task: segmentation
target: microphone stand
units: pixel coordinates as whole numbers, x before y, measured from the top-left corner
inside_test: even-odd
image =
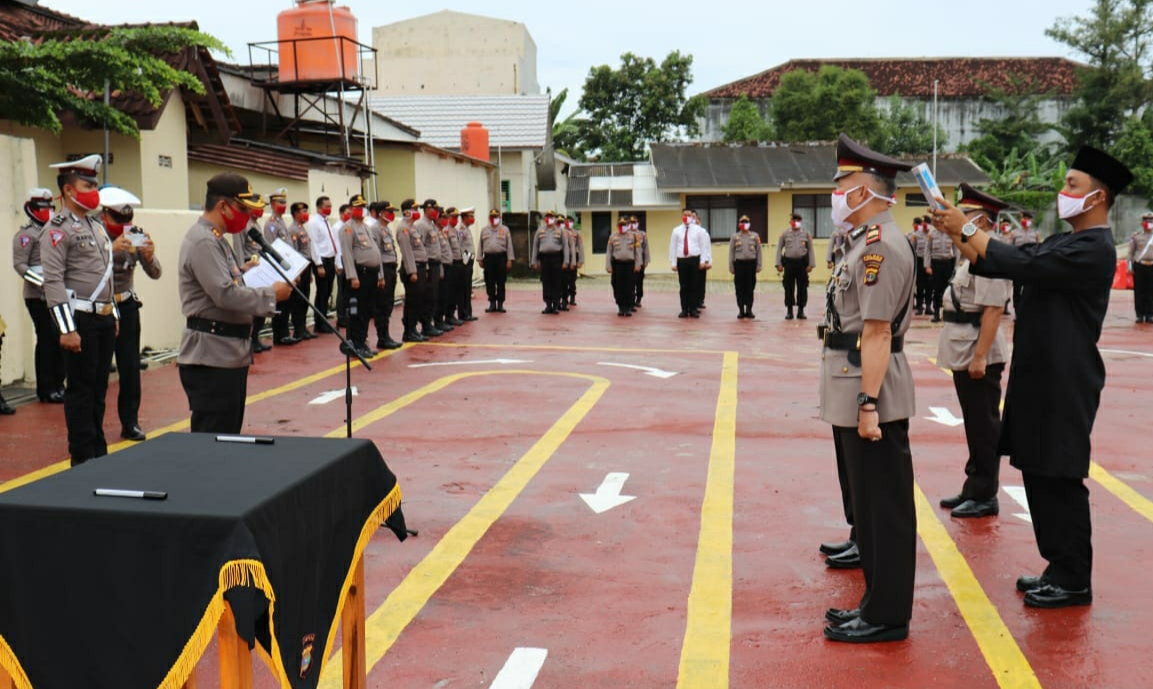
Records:
[[[346,386],[345,390],[346,424],[346,438],[352,438],[352,396],[351,361],[353,354],[357,358],[365,369],[371,371],[372,367],[366,359],[356,350],[336,327],[329,324],[326,314],[322,313],[318,307],[308,299],[295,283],[287,275],[279,264],[262,246],[259,251],[262,256],[284,280],[292,289],[294,293],[307,304],[314,314],[314,328],[316,323],[322,323],[340,340],[346,359]]]

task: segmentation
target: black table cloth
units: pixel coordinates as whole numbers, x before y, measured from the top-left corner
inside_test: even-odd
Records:
[[[405,532],[398,483],[371,442],[357,439],[277,438],[270,446],[219,442],[212,434],[169,434],[0,495],[0,661],[21,688],[42,689],[179,687],[188,676],[214,632],[226,598],[232,603],[240,635],[251,641],[255,635],[270,653],[276,670],[293,688],[314,688],[337,626],[340,601],[348,588],[354,564],[383,522],[403,541]],[[95,496],[97,488],[165,491],[165,501]]]

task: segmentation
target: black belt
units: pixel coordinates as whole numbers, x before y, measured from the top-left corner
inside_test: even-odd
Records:
[[[252,324],[241,324],[229,323],[194,317],[189,317],[186,321],[186,327],[191,330],[226,337],[241,339],[250,339],[252,332]]]
[[[980,327],[982,318],[982,312],[967,312],[945,311],[942,314],[942,321],[949,323],[959,323],[968,324],[976,327]]]
[[[860,333],[831,333],[826,331],[824,334],[824,343],[826,348],[832,350],[841,350],[855,352],[860,350],[861,343],[860,339],[861,337]],[[890,349],[890,353],[900,353],[903,349],[903,336],[895,336],[891,338]]]

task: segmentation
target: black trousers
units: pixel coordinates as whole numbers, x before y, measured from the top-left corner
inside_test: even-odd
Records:
[[[883,625],[905,625],[911,620],[914,586],[916,547],[916,518],[913,494],[913,474],[908,435],[908,419],[880,424],[883,438],[877,442],[859,438],[857,428],[835,427],[834,431],[840,435],[852,501],[852,508],[866,589],[860,604],[861,618],[866,622]]]
[[[272,334],[275,341],[288,336],[291,316],[294,308],[293,300],[291,297],[284,301],[280,301],[276,303],[276,312],[271,319],[272,323]]]
[[[916,272],[915,309],[924,310],[930,304],[931,288],[931,278],[923,265],[923,256],[918,256],[916,260]]]
[[[943,297],[953,273],[954,265],[953,259],[932,259],[931,264],[932,273],[930,277],[930,300],[925,307],[936,313],[940,312]]]
[[[1001,381],[1005,364],[987,365],[985,375],[982,379],[973,379],[967,370],[955,370],[952,377],[964,420],[964,427],[969,454],[965,467],[966,480],[961,492],[963,497],[979,500],[987,500],[996,496],[999,488],[999,470],[1001,458],[997,448],[1001,427],[1000,411]]]
[[[258,317],[253,319],[252,341],[255,346],[259,341],[259,334],[261,330],[263,330],[266,320],[264,317]]]
[[[118,416],[122,427],[129,428],[138,424],[138,417],[141,400],[140,339],[141,326],[139,312],[142,305],[133,298],[125,300],[119,304],[120,319],[114,352],[119,382],[119,387],[117,403]]]
[[[837,428],[833,426],[833,436],[837,476],[842,499],[843,512],[846,522],[850,528],[849,540],[856,541],[856,532],[849,481],[841,435],[837,432]]]
[[[222,368],[200,365],[179,365],[180,379],[189,403],[191,414],[190,431],[195,432],[233,434],[240,433],[243,425],[247,392],[248,367],[234,368]]]
[[[1153,265],[1148,266],[1137,263],[1132,268],[1134,283],[1134,302],[1136,315],[1153,317]]]
[[[538,260],[540,265],[542,289],[542,296],[545,304],[550,307],[559,306],[559,302],[562,292],[561,288],[562,282],[562,269],[564,258],[563,251],[547,254],[538,254]]]
[[[102,316],[76,311],[73,316],[81,342],[81,352],[65,352],[67,385],[64,406],[69,452],[73,466],[107,454],[107,445],[103,429],[108,381],[116,344],[116,320],[112,315]]]
[[[403,308],[402,321],[405,333],[410,334],[414,332],[417,325],[421,320],[428,280],[428,264],[424,262],[417,262],[416,267],[416,282],[411,280],[412,275],[403,275],[405,290],[405,295]]]
[[[326,320],[331,308],[332,290],[336,275],[335,266],[335,258],[322,258],[322,262],[325,274],[322,278],[314,265],[312,269],[315,274],[316,290],[316,297],[314,302],[325,316]]]
[[[426,325],[431,325],[436,316],[436,311],[443,279],[442,268],[442,264],[438,261],[430,261],[428,263],[428,281],[425,289],[424,300],[421,319]]]
[[[44,299],[25,299],[26,307],[33,323],[36,338],[34,359],[35,363],[36,387],[38,398],[43,399],[48,395],[64,388],[65,372],[65,362],[64,353],[59,342],[59,334]]]
[[[642,267],[639,272],[635,273],[634,279],[635,285],[635,303],[640,304],[644,296],[645,267]],[[573,273],[573,294],[575,297],[575,276],[576,272],[574,268]]]
[[[450,261],[442,263],[444,274],[438,298],[436,313],[437,320],[441,321],[451,318],[457,293],[457,286],[459,270],[459,261]]]
[[[691,256],[677,259],[677,267],[681,313],[690,313],[698,310],[702,298],[701,287],[699,283],[703,282],[704,272],[700,270],[700,256]]]
[[[362,346],[367,344],[367,340],[369,324],[373,319],[380,275],[380,266],[362,266],[358,265],[355,269],[358,277],[359,287],[353,288],[351,280],[347,280],[346,290],[349,300],[348,324],[346,334],[347,339],[354,345]],[[356,309],[352,307],[354,297],[356,301]]]
[[[1044,572],[1045,577],[1061,587],[1072,590],[1084,589],[1091,586],[1092,559],[1091,524],[1089,492],[1082,478],[1051,477],[1023,471],[1023,481],[1039,552],[1049,563]]]
[[[347,280],[342,278],[336,282],[337,288],[336,310],[337,312],[337,324],[341,326],[347,326],[348,293],[347,286]]]
[[[704,307],[707,291],[707,282],[709,269],[699,271],[698,292],[698,307]]]
[[[507,252],[484,254],[482,268],[483,268],[486,292],[489,301],[503,302],[505,298],[505,290],[507,278]]]
[[[756,270],[757,260],[735,260],[733,264],[734,268],[734,282],[737,304],[740,310],[747,307],[751,310],[753,305],[757,274]]]
[[[573,267],[563,272],[563,280],[561,302],[570,301],[575,303],[576,291],[576,284],[578,276],[578,272],[577,268]],[[639,303],[639,296],[637,300]]]
[[[472,285],[475,266],[475,261],[462,262],[458,270],[457,291],[456,301],[455,305],[458,318],[463,319],[472,316]]]
[[[389,323],[394,307],[396,287],[398,278],[397,263],[386,263],[382,265],[380,275],[384,282],[383,288],[378,288],[376,292],[373,317],[377,337],[378,341],[390,339],[389,330]]]
[[[785,306],[790,309],[795,306],[801,309],[806,308],[809,282],[808,265],[808,258],[786,258],[782,257],[781,262],[783,269],[783,278]]]
[[[312,276],[312,270],[306,270],[301,273],[297,286],[304,296],[303,298],[294,292],[290,299],[291,305],[291,318],[294,334],[299,336],[307,331],[307,317],[311,311],[309,299],[311,298]],[[323,324],[316,324],[319,328],[323,331]]]
[[[620,261],[613,259],[611,263],[612,269],[611,281],[614,295],[614,299],[620,312],[627,312],[632,310],[635,303],[635,262],[630,260]]]

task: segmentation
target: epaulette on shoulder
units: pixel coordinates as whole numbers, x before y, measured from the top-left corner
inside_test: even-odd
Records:
[[[849,237],[855,240],[861,236],[869,228],[865,224],[854,229],[849,232]]]
[[[881,240],[881,225],[871,225],[866,228],[866,245],[875,243]]]

